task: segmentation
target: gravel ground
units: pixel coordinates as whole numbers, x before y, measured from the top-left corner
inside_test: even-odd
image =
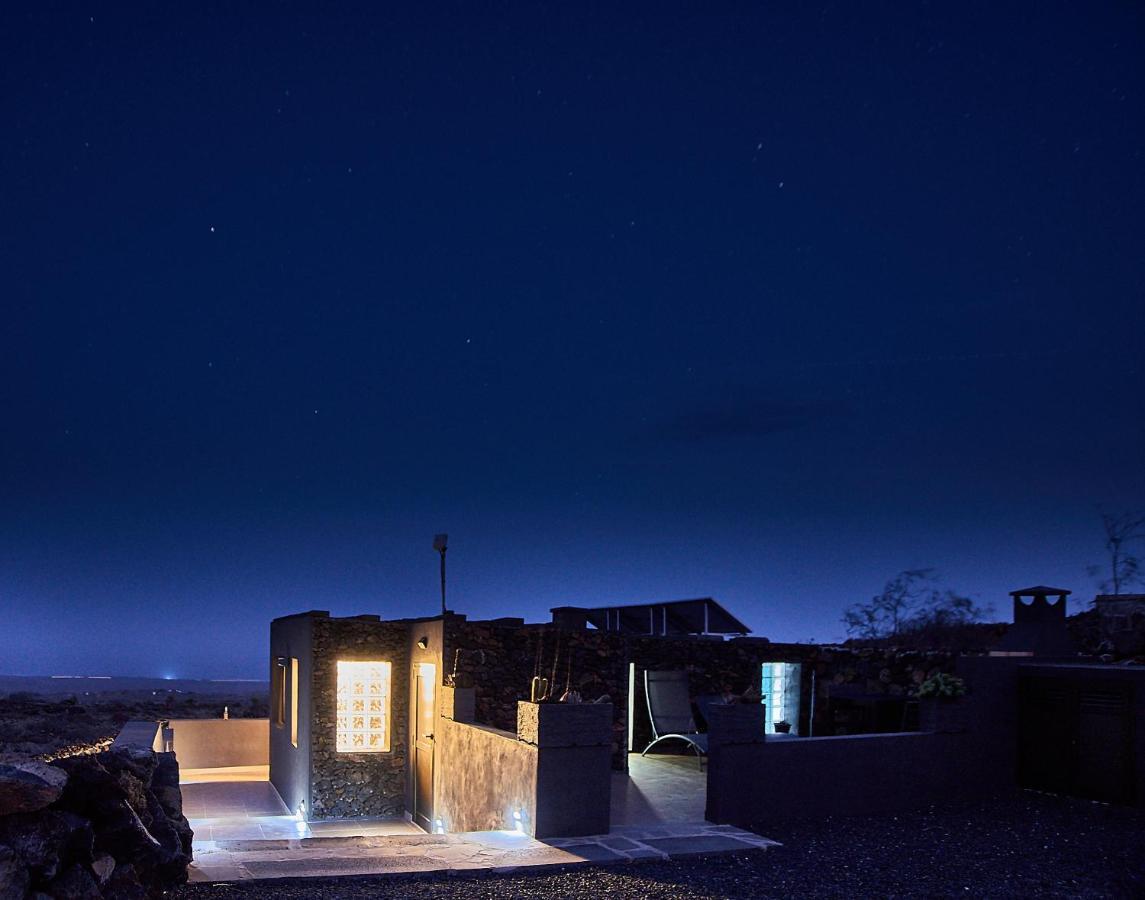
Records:
[[[837,819],[786,828],[760,828],[761,832],[786,844],[763,852],[603,867],[579,867],[528,874],[390,876],[251,882],[228,885],[189,885],[170,895],[178,900],[250,898],[367,898],[416,897],[420,900],[549,897],[587,898],[699,898],[796,897],[833,898],[894,897],[1018,897],[1145,898],[1145,812],[1025,792],[1020,796],[960,809],[935,809],[904,815]]]

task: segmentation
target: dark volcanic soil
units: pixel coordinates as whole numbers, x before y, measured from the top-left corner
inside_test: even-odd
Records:
[[[280,898],[464,898],[660,898],[676,900],[695,898],[802,897],[827,898],[904,897],[972,897],[1145,898],[1145,811],[1111,807],[1077,800],[1028,793],[964,809],[935,809],[907,815],[847,818],[763,832],[786,845],[765,852],[609,867],[585,867],[528,874],[385,876],[186,886],[172,894],[173,900]]]
[[[157,691],[132,691],[126,692],[47,696],[20,692],[0,696],[0,763],[70,752],[88,752],[106,748],[125,723],[130,720],[154,721],[175,718],[219,718],[225,705],[233,717],[266,717],[267,711],[266,698],[260,694],[239,696],[213,695],[209,696]]]

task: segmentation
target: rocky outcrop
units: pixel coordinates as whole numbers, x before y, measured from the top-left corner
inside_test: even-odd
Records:
[[[27,869],[19,855],[10,848],[0,845],[0,900],[18,900],[26,895],[30,880]]]
[[[186,869],[191,860],[192,832],[182,812],[175,756],[132,748],[118,748],[97,754],[62,758],[50,766],[21,764],[8,780],[14,811],[0,816],[0,900],[47,897],[68,900],[157,897],[186,879]],[[28,774],[52,790],[36,785],[26,789]],[[48,792],[54,795],[45,805],[35,805]]]
[[[15,765],[0,765],[0,816],[39,810],[56,801],[62,792],[68,776],[58,768],[35,760]]]

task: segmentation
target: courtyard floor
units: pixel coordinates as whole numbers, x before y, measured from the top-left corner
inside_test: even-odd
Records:
[[[775,842],[736,828],[712,825],[703,820],[705,779],[694,758],[632,756],[629,775],[615,774],[612,795],[612,832],[599,836],[538,840],[510,831],[430,835],[405,820],[359,820],[307,824],[291,816],[272,786],[254,773],[187,773],[195,781],[183,784],[184,810],[195,833],[194,862],[190,870],[191,882],[241,881],[250,879],[475,870],[505,871],[523,868],[650,859],[663,860],[683,855],[721,853],[768,848]]]
[[[684,857],[607,866],[550,867],[508,872],[481,870],[392,876],[191,884],[171,892],[171,900],[374,900],[417,896],[421,900],[477,900],[481,898],[568,898],[572,900],[712,900],[716,898],[969,898],[1114,898],[1145,898],[1145,810],[1118,808],[1066,798],[1024,793],[981,804],[924,809],[906,814],[833,818],[789,827],[775,834],[784,844],[763,852]]]

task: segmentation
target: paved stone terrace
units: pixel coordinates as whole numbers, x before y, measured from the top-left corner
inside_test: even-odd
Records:
[[[426,834],[407,821],[360,819],[306,823],[289,815],[270,783],[256,779],[183,784],[185,811],[195,832],[194,861],[189,874],[193,882],[239,881],[256,879],[475,870],[508,871],[540,867],[623,862],[768,848],[776,842],[730,826],[716,826],[703,820],[705,777],[694,758],[668,757],[631,757],[630,776],[615,775],[612,796],[612,832],[598,836],[537,840],[513,831],[476,832],[440,835]]]
[[[215,882],[257,879],[445,871],[488,870],[502,872],[548,866],[629,861],[761,849],[776,845],[774,841],[731,827],[698,823],[636,828],[618,828],[609,835],[541,841],[513,832],[477,832],[441,835],[422,834],[361,837],[330,837],[275,840],[196,842],[194,864],[190,870],[190,880]]]

